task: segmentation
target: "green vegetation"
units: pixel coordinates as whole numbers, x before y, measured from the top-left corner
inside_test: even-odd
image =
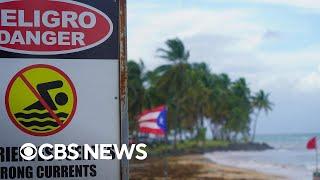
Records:
[[[254,127],[253,132],[252,141],[254,141],[256,130],[257,123],[258,117],[262,109],[263,110],[264,110],[266,114],[270,111],[272,110],[272,104],[274,104],[269,101],[269,95],[271,94],[266,94],[264,91],[260,90],[260,91],[256,93],[256,95],[252,97],[252,106],[255,107],[256,111],[255,113],[256,117],[254,123]]]
[[[226,141],[216,140],[208,140],[203,144],[199,143],[199,141],[195,140],[187,140],[189,141],[177,142],[175,152],[179,154],[189,154],[197,152],[204,152],[202,151],[213,149],[213,150],[220,149],[227,149],[227,147],[232,144]],[[167,153],[172,152],[172,146],[168,144],[155,144],[153,145],[148,147],[147,151],[149,156],[163,156],[164,153]]]
[[[254,140],[256,122],[254,125],[254,132],[250,138],[250,132],[252,121],[252,115],[255,115],[256,121],[261,110],[270,111],[272,108],[272,104],[269,99],[269,94],[261,90],[257,93],[253,95],[245,79],[241,78],[233,80],[226,74],[219,74],[213,73],[206,63],[191,63],[188,61],[190,53],[179,38],[167,40],[164,48],[157,49],[157,55],[161,58],[165,59],[168,63],[160,66],[151,71],[146,71],[142,60],[138,63],[134,61],[128,61],[128,77],[130,134],[136,136],[138,124],[135,118],[145,109],[164,104],[168,106],[168,121],[169,135],[174,138],[173,142],[175,149],[205,141],[205,132],[209,130],[213,133],[213,142],[248,141],[250,139]],[[178,143],[183,139],[189,139],[188,143]],[[210,119],[210,125],[205,125],[205,119]],[[203,144],[208,145],[209,141]]]

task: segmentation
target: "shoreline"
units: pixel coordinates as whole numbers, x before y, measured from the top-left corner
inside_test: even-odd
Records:
[[[208,169],[214,168],[218,173],[216,173],[212,176],[213,178],[222,179],[248,179],[271,180],[269,179],[278,180],[284,180],[288,178],[277,175],[269,173],[261,172],[256,170],[244,168],[228,165],[221,164],[214,161],[204,155],[201,156],[208,161]]]
[[[312,179],[312,167],[302,162],[296,162],[295,157],[303,154],[306,152],[298,152],[286,150],[278,149],[263,151],[239,151],[217,152],[213,152],[204,154],[204,157],[218,164],[228,166],[232,166],[238,168],[247,169],[263,173],[270,174],[283,177],[286,179],[290,179],[305,180]]]
[[[258,172],[257,171],[218,164],[203,155],[197,154],[189,154],[191,155],[171,156],[166,159],[168,164],[167,169],[169,179],[222,179],[226,180],[237,179],[244,179],[267,180],[271,179],[280,180],[286,179],[286,178],[275,175]],[[165,158],[160,158],[153,157],[143,162],[136,161],[130,162],[130,179],[156,179],[163,178],[164,176]]]
[[[276,180],[283,180],[287,178],[283,177],[277,175],[265,173],[250,169],[236,167],[227,165],[219,164],[203,156],[205,159],[209,161],[207,169],[216,169],[216,173],[212,174],[211,175],[212,178],[217,178],[217,179],[221,178],[226,179],[246,179],[269,180],[271,179]]]

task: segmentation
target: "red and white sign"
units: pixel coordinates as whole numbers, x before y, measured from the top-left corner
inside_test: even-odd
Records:
[[[124,26],[119,22],[124,14],[125,1],[119,0],[0,0],[0,119],[0,149],[15,149],[12,157],[19,159],[19,147],[26,143],[31,143],[38,147],[43,144],[67,144],[74,143],[79,145],[88,144],[122,144],[123,135],[121,116],[125,111],[121,109],[122,90],[120,85],[120,81],[123,70],[120,57],[120,37],[125,31]],[[112,160],[77,159],[76,161],[62,160],[45,161],[37,158],[33,161],[22,161],[10,159],[5,162],[1,162],[1,168],[9,169],[4,176],[13,179],[47,179],[68,180],[73,179],[108,180],[126,178],[126,164],[116,159]],[[14,174],[8,171],[14,166]],[[58,168],[51,172],[45,170],[54,168]],[[21,167],[27,171],[20,172]],[[53,71],[57,68],[61,71]]]
[[[31,0],[29,1],[6,1],[0,3],[0,12],[1,16],[0,23],[0,50],[3,50],[11,52],[36,55],[53,55],[71,53],[88,49],[96,46],[107,40],[113,32],[113,25],[109,17],[99,10],[88,5],[74,1],[62,0],[50,0],[46,1],[40,0]],[[32,7],[29,3],[32,2]]]

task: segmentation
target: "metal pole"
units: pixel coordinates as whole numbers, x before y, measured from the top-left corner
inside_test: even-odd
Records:
[[[318,170],[318,148],[316,144],[316,173],[320,172]]]
[[[164,158],[164,180],[167,180],[168,178],[168,161],[167,157],[168,159],[167,155],[168,151],[169,150],[165,149]],[[165,145],[168,145],[168,139],[167,130],[165,133]]]
[[[121,119],[120,124],[121,122],[121,144],[128,144],[129,134],[128,112],[127,86],[127,17],[126,4],[126,0],[120,0],[118,1],[119,5],[119,24],[120,52],[120,61],[119,65],[120,73],[120,103],[121,101],[120,107],[121,113],[120,115]],[[129,161],[125,158],[121,160],[121,179],[124,180],[128,180],[129,178]]]

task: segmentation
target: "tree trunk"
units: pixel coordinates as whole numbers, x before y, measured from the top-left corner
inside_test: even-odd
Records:
[[[177,108],[177,111],[175,113],[174,128],[174,147],[173,147],[175,151],[177,148],[177,141],[178,127],[177,128],[179,119],[178,112],[179,112],[178,109],[180,108]]]
[[[179,132],[179,141],[182,141],[183,137],[182,139],[182,131],[181,122],[178,122],[179,126],[178,124],[179,128],[178,126]]]
[[[256,130],[258,118],[260,112],[259,110],[256,114],[256,116],[254,122],[253,129],[253,133],[252,137],[251,142],[254,142],[256,133]]]
[[[216,132],[215,129],[216,131],[215,124],[213,123],[211,123],[210,128],[212,135],[212,140],[216,140]]]
[[[202,153],[206,152],[205,151],[206,139],[206,130],[203,138],[202,141]],[[204,118],[201,114],[200,121],[201,119],[201,126],[203,132],[204,129]]]
[[[176,122],[173,124],[175,124],[174,127],[174,137],[173,146],[174,144],[173,149],[176,150],[177,146],[176,147],[177,142],[177,131]]]

